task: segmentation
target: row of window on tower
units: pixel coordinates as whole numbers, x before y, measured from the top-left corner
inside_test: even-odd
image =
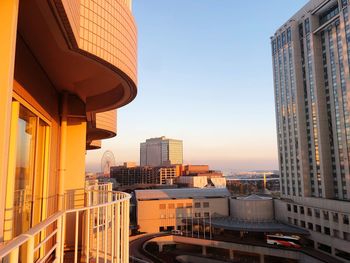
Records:
[[[272,51],[274,55],[279,49],[280,49],[287,44],[291,42],[291,29],[290,27],[285,31],[284,31],[279,35],[272,40]]]

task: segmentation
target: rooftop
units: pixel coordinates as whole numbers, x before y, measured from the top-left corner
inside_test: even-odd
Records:
[[[277,221],[247,221],[236,219],[232,217],[211,217],[211,224],[213,227],[226,229],[227,230],[241,231],[256,232],[266,232],[295,234],[304,235],[308,235],[309,233],[308,231],[301,228],[284,224]],[[208,220],[210,219],[206,219],[206,221]]]
[[[141,190],[135,190],[136,200],[143,200],[166,199],[178,199],[199,198],[208,198],[225,197],[229,197],[230,195],[229,191],[225,188],[212,188],[208,189],[194,188],[181,188],[177,189],[163,189]]]
[[[242,200],[253,201],[266,200],[270,200],[273,198],[268,196],[264,196],[253,194],[252,195],[241,197],[237,197],[237,199]]]
[[[276,35],[278,32],[279,31],[284,31],[286,27],[291,22],[297,21],[301,19],[306,15],[313,12],[313,11],[319,9],[317,8],[325,3],[327,3],[331,1],[329,0],[316,0],[312,1],[309,1],[301,8],[286,22],[276,31]]]

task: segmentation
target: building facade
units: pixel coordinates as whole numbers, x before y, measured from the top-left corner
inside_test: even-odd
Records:
[[[226,179],[221,171],[210,170],[208,165],[182,165],[181,168],[181,176],[177,177],[175,181],[179,186],[194,188],[214,187],[215,188],[226,188]]]
[[[140,144],[140,166],[161,166],[168,165],[183,164],[183,143],[181,140],[169,139],[163,136],[161,137],[148,139],[144,142]]]
[[[155,233],[157,232],[175,230],[184,230],[186,218],[189,220],[207,218],[208,220],[213,216],[228,216],[229,214],[228,204],[229,192],[225,189],[195,189],[185,188],[181,189],[143,190],[135,190],[137,213],[137,224],[141,232]]]
[[[179,186],[183,186],[193,188],[206,188],[204,187],[213,188],[226,188],[226,179],[223,177],[218,176],[202,175],[198,175],[196,176],[181,176],[177,177],[175,181]]]
[[[201,174],[208,173],[210,172],[209,165],[184,165],[182,171],[182,175],[196,175]]]
[[[310,229],[312,233],[311,237],[314,242],[316,248],[343,259],[350,256],[345,248],[350,246],[348,235],[350,229],[348,219],[350,212],[349,206],[350,196],[350,129],[349,102],[350,72],[350,35],[349,4],[347,0],[312,0],[279,28],[271,39],[275,95],[279,161],[281,176],[281,193],[283,198],[288,200],[284,205],[278,206],[280,216],[286,221],[289,213],[290,222]],[[322,219],[315,218],[313,214],[335,214],[339,220],[336,224],[330,223],[331,217],[327,216]],[[287,209],[293,202],[297,207],[295,214]],[[311,215],[302,220],[298,217],[306,216],[301,211],[311,210]],[[318,220],[317,228],[313,220]]]
[[[130,0],[94,1],[66,0],[42,1],[5,0],[0,3],[1,26],[0,31],[1,48],[0,53],[0,189],[0,258],[8,262],[43,262],[49,260],[62,263],[68,257],[80,261],[109,256],[105,260],[128,262],[129,194],[112,192],[109,185],[85,183],[85,150],[100,148],[102,139],[110,138],[116,135],[116,109],[129,103],[135,98],[137,91],[137,33]],[[107,231],[116,233],[109,242],[115,242],[116,246],[98,246],[99,235],[108,235]],[[97,226],[111,221],[115,223],[112,230],[109,224],[95,232]],[[110,209],[110,213],[94,212],[90,206],[98,207],[99,211]]]
[[[111,178],[114,178],[119,186],[149,185],[172,184],[174,179],[179,176],[180,172],[180,167],[178,166],[154,167],[147,166],[143,167],[137,166],[132,167],[128,167],[124,165],[125,166],[119,166],[111,167]]]

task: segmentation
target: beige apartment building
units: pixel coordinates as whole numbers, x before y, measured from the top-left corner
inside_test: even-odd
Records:
[[[227,189],[208,189],[186,188],[179,189],[140,190],[135,191],[137,211],[137,224],[141,232],[154,233],[163,231],[178,230],[185,230],[186,219],[189,220],[196,220],[209,219],[215,216],[228,216],[229,214],[228,204],[230,195]]]
[[[140,166],[161,166],[178,165],[183,163],[183,142],[180,140],[170,139],[163,136],[161,137],[148,139],[144,142],[140,144]]]
[[[97,258],[115,262],[128,262],[129,194],[111,191],[111,184],[99,184],[93,181],[85,182],[85,150],[101,148],[101,140],[116,136],[116,109],[130,103],[137,95],[137,32],[131,6],[131,0],[61,0],[49,1],[1,0],[0,5],[1,28],[0,32],[0,178],[0,262],[95,262]]]
[[[284,24],[277,31],[271,38],[276,110],[279,161],[281,176],[281,187],[282,199],[276,202],[276,217],[284,222],[297,225],[310,230],[312,240],[316,249],[321,250],[342,260],[350,260],[349,218],[350,214],[350,106],[349,102],[350,72],[350,29],[349,10],[350,6],[348,0],[311,0]]]

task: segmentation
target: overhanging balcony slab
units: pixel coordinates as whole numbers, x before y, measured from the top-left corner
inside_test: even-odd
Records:
[[[87,0],[51,0],[47,1],[37,0],[27,1],[21,0],[20,5],[18,27],[19,37],[21,37],[45,72],[57,90],[61,91],[65,90],[78,95],[86,104],[86,110],[97,112],[106,111],[120,107],[130,102],[135,98],[137,91],[137,62],[137,51],[136,26],[132,14],[128,5],[122,0],[105,1]],[[98,4],[104,2],[103,6]]]

